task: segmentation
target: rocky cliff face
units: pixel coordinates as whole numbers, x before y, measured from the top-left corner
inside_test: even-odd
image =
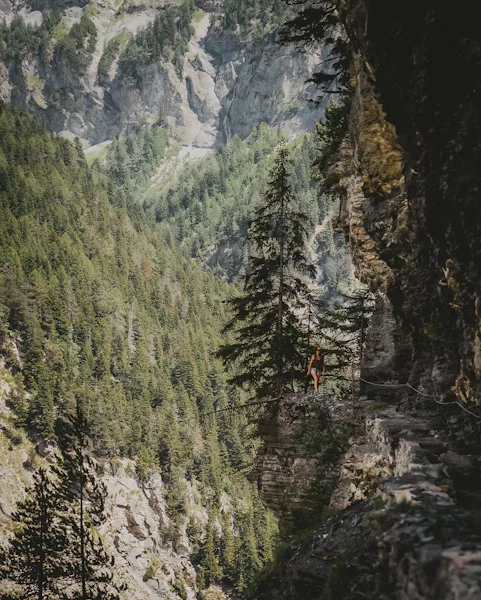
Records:
[[[382,362],[372,354],[366,369],[376,368],[380,375],[422,381],[426,389],[443,399],[453,399],[451,387],[461,402],[479,402],[481,377],[479,284],[481,225],[479,206],[480,121],[477,107],[481,77],[481,57],[473,23],[469,23],[459,14],[451,21],[443,3],[408,3],[389,11],[382,2],[342,2],[341,15],[352,42],[354,98],[350,122],[350,134],[334,170],[343,199],[345,228],[348,233],[360,277],[379,292],[380,322],[376,339],[396,350],[384,354]],[[471,2],[472,14],[478,14]]]
[[[274,33],[254,42],[243,38],[240,32],[224,31],[210,23],[216,20],[215,13],[197,12],[193,24],[193,33],[180,70],[167,60],[137,65],[135,74],[125,74],[119,68],[119,58],[129,39],[154,21],[171,2],[158,1],[145,3],[108,0],[84,2],[63,3],[60,23],[51,33],[51,38],[40,52],[24,52],[17,56],[8,58],[0,67],[0,98],[19,104],[31,112],[51,130],[72,137],[77,136],[89,143],[94,144],[110,139],[142,121],[155,122],[160,118],[168,124],[174,137],[183,145],[197,147],[212,147],[223,142],[233,135],[247,136],[255,125],[265,122],[297,132],[310,128],[322,114],[322,108],[309,104],[314,90],[306,83],[322,58],[317,50],[303,56],[289,48],[277,46]],[[76,68],[66,59],[57,57],[55,50],[60,40],[84,17],[88,17],[95,27],[95,46],[87,64],[81,69]],[[10,22],[17,14],[27,23],[41,25],[53,7],[47,3],[42,4],[41,10],[34,10],[36,5],[5,0],[0,5],[0,18]],[[99,66],[106,51],[111,54],[105,65],[107,72],[100,75]],[[219,5],[205,4],[206,10],[219,10]]]
[[[467,14],[478,14],[472,2],[455,16],[445,2],[406,2],[395,6],[378,0],[355,0],[337,3],[351,43],[351,81],[353,92],[348,135],[331,165],[329,175],[341,198],[340,221],[350,243],[357,275],[376,295],[376,307],[368,330],[362,375],[373,382],[411,382],[421,389],[421,394],[406,393],[406,388],[377,388],[368,386],[356,407],[356,426],[349,448],[339,462],[337,483],[329,499],[331,514],[311,518],[317,525],[287,550],[253,595],[257,600],[322,598],[333,599],[444,599],[481,597],[479,500],[481,491],[479,451],[480,354],[480,272],[481,214],[479,210],[480,116],[478,107],[481,78],[481,54],[477,37],[478,17],[468,24]],[[297,423],[297,403],[291,400],[284,413],[280,419],[261,432],[266,442],[257,463],[266,472],[259,475],[260,488],[267,501],[285,519],[279,499],[296,497],[295,487],[310,488],[306,480],[297,483],[293,466],[304,453],[303,447],[283,443],[290,440],[283,423]],[[322,472],[319,454],[309,483]],[[373,402],[381,393],[386,403]]]
[[[260,423],[259,434],[262,440],[262,444],[255,461],[254,475],[263,500],[279,519],[283,529],[288,531],[305,525],[315,519],[325,510],[329,503],[328,481],[336,474],[335,463],[348,441],[348,424],[352,416],[352,407],[346,402],[338,403],[328,396],[292,394],[291,396],[284,396],[272,405]],[[325,434],[328,428],[338,434],[331,437]]]
[[[258,600],[326,598],[330,600],[372,598],[387,600],[478,598],[481,594],[481,579],[479,575],[480,515],[478,510],[481,493],[480,463],[477,456],[453,450],[452,441],[444,431],[445,423],[429,409],[408,414],[391,406],[374,411],[367,399],[352,406],[341,404],[327,405],[332,414],[331,429],[336,430],[354,414],[355,428],[351,435],[349,448],[340,461],[335,485],[322,517],[312,512],[302,541],[293,543],[279,558],[277,565],[267,574],[252,596]],[[296,404],[293,398],[280,399],[278,414],[283,416],[275,420],[266,441],[267,452],[262,452],[257,462],[262,471],[259,478],[261,493],[272,508],[284,519],[283,497],[293,507],[311,510],[313,498],[302,494],[318,476],[317,490],[332,489],[333,477],[326,478],[320,444],[316,458],[303,468],[303,447],[286,443],[284,424],[305,419],[312,410],[313,398],[307,397]]]

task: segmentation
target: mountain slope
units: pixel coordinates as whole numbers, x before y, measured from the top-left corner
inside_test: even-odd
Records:
[[[171,598],[178,597],[175,569],[181,557],[189,575],[190,598],[196,587],[192,562],[201,560],[207,528],[215,526],[220,544],[231,528],[233,549],[240,559],[224,578],[228,584],[248,583],[269,554],[268,547],[276,525],[259,503],[255,490],[238,471],[252,458],[252,427],[242,415],[230,420],[212,419],[212,411],[243,400],[238,391],[227,386],[224,368],[214,356],[226,316],[222,300],[229,292],[229,285],[216,280],[140,212],[128,214],[125,205],[134,206],[133,199],[98,167],[88,169],[80,148],[63,139],[50,136],[34,120],[17,109],[0,104],[0,201],[1,223],[0,262],[0,316],[1,442],[6,451],[6,472],[17,471],[14,496],[20,497],[29,470],[39,463],[38,453],[54,461],[51,443],[63,435],[65,425],[79,401],[83,405],[95,454],[104,464],[103,475],[111,489],[106,533],[127,581],[145,576],[156,599],[168,590]],[[265,520],[253,534],[254,511]],[[11,494],[2,489],[1,498],[11,498],[3,512],[13,509]],[[168,556],[172,568],[156,568]],[[2,537],[8,532],[8,521],[2,524]],[[217,546],[214,560],[223,561]],[[25,442],[25,431],[36,445]],[[166,541],[152,543],[162,533]]]
[[[316,51],[301,56],[290,47],[279,47],[272,32],[273,22],[240,30],[232,22],[227,29],[221,13],[207,14],[195,8],[192,1],[134,3],[123,0],[80,1],[64,3],[42,2],[29,6],[4,0],[0,7],[0,22],[3,16],[7,23],[0,28],[0,98],[18,104],[33,114],[51,130],[70,137],[77,136],[90,143],[102,142],[128,130],[130,126],[144,120],[152,124],[160,118],[170,125],[173,136],[183,144],[210,148],[236,134],[246,137],[254,126],[264,122],[285,126],[296,132],[309,128],[314,119],[322,114],[322,110],[307,103],[314,91],[306,83],[321,58]]]

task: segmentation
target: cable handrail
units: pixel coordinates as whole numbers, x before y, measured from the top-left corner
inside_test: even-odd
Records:
[[[399,388],[406,387],[410,389],[421,396],[433,399],[435,403],[441,406],[457,405],[465,412],[477,420],[481,421],[481,417],[465,407],[457,401],[447,402],[441,402],[432,394],[425,393],[408,383],[382,383],[370,381],[360,377],[353,379],[340,375],[325,375],[321,380],[328,377],[332,378],[341,379],[351,382],[362,382],[376,387]],[[258,406],[280,401],[280,397],[270,399],[249,402],[235,406],[231,406],[219,409],[206,413],[200,413],[199,417],[206,417],[219,414],[220,413],[241,410],[253,406]],[[181,423],[195,418],[191,417],[186,419],[179,419]]]

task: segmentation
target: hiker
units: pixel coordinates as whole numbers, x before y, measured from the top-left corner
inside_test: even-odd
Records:
[[[314,381],[314,388],[317,392],[319,379],[321,375],[324,376],[325,374],[325,365],[324,356],[320,347],[317,347],[315,354],[311,356],[306,376],[310,376],[308,375],[311,374]]]

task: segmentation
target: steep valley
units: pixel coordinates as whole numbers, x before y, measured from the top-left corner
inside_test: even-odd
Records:
[[[120,588],[102,600],[481,600],[481,293],[480,128],[481,58],[478,11],[473,0],[455,14],[445,2],[409,0],[396,6],[376,0],[304,0],[295,7],[281,0],[0,0],[0,599],[38,598],[12,575],[7,552],[20,529],[17,510],[44,468],[62,481],[56,469],[73,450],[72,439],[83,439],[87,480],[106,487],[98,523],[93,499],[89,535],[115,560],[105,568]],[[296,344],[310,355],[313,344],[324,347],[327,371],[315,395],[303,363],[288,385],[258,397],[231,382],[240,364],[221,360],[220,349],[233,342],[231,298],[240,298],[242,284],[252,278],[252,220],[272,187],[278,151],[285,146],[290,158],[289,180],[298,215],[307,214],[307,253],[314,272],[308,314]],[[362,298],[361,314],[340,318],[342,334],[333,334],[332,311]],[[42,598],[90,598],[73,587]]]

